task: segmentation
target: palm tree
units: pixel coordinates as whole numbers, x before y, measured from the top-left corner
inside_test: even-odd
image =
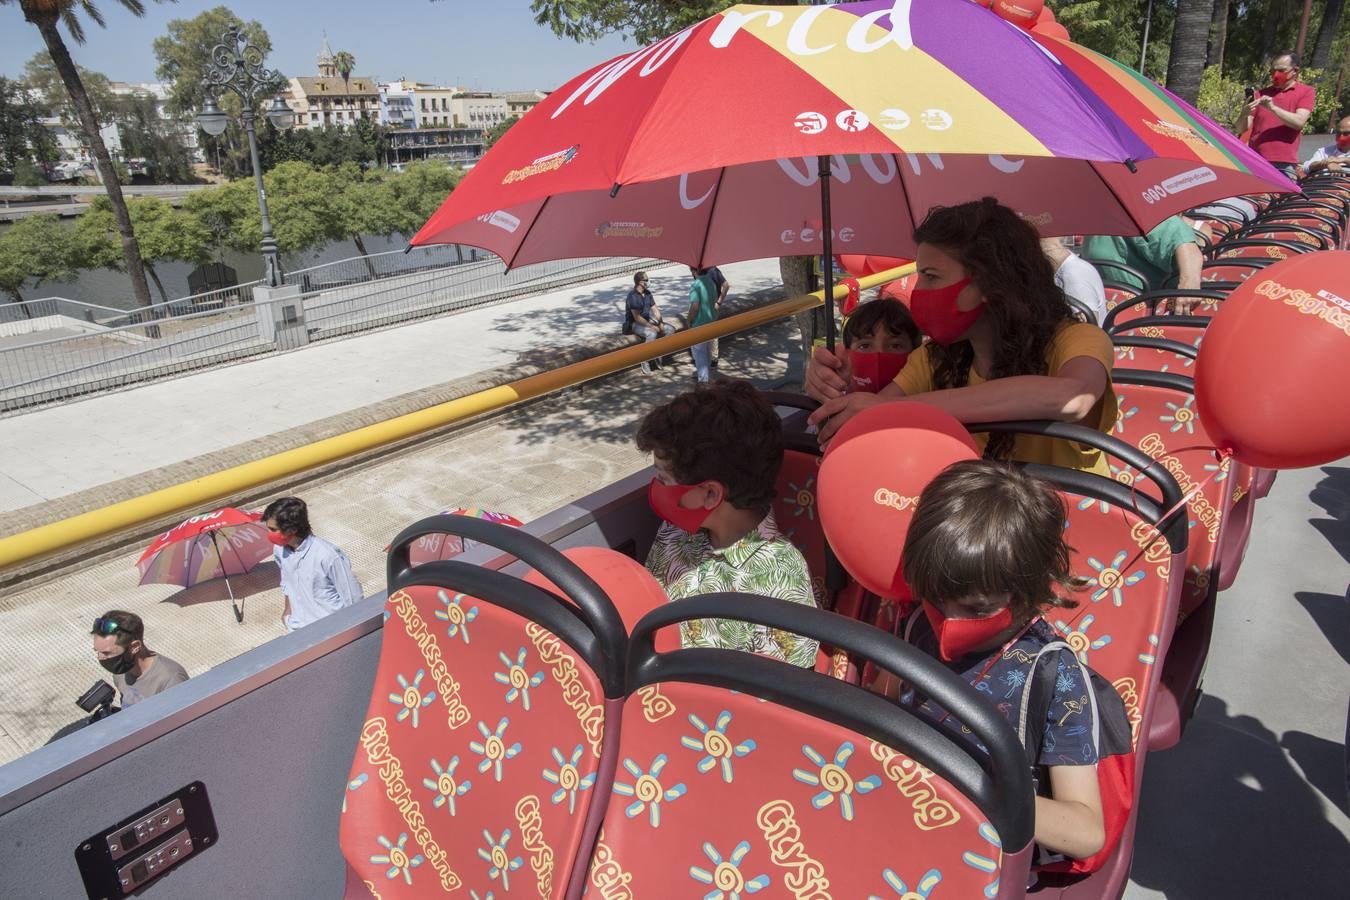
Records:
[[[1197,103],[1200,85],[1206,60],[1210,25],[1213,13],[1214,0],[1178,0],[1176,17],[1173,32],[1166,83],[1167,88],[1182,98],[1193,104]]]
[[[65,85],[94,158],[99,176],[106,189],[121,239],[123,254],[136,302],[143,307],[152,303],[140,252],[120,185],[106,146],[101,137],[99,124],[74,62],[58,29],[58,23],[64,24],[72,39],[81,46],[86,39],[79,17],[80,11],[102,28],[106,22],[93,0],[0,0],[0,5],[19,4],[26,20],[38,29],[44,40],[51,58]],[[120,5],[137,17],[143,16],[145,9],[143,0],[116,0]]]
[[[353,54],[345,50],[334,53],[333,62],[334,67],[344,80],[344,88],[346,85],[349,77],[355,66],[355,60]]]

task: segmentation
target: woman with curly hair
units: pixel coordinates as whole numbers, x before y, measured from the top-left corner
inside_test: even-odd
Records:
[[[811,417],[825,443],[850,416],[871,405],[905,399],[933,404],[967,423],[1028,419],[1048,419],[1081,423],[1106,433],[1114,426],[1117,409],[1109,375],[1115,355],[1109,336],[1095,325],[1076,322],[1062,290],[1055,285],[1053,268],[1041,250],[1038,231],[992,197],[955,206],[934,208],[915,231],[917,280],[911,296],[911,313],[930,341],[913,353],[897,378],[877,394],[847,393],[842,361],[827,351],[819,349],[807,369],[806,390],[823,404]],[[986,458],[1039,462],[1109,474],[1101,452],[1078,444],[1031,435],[991,435],[983,447]]]

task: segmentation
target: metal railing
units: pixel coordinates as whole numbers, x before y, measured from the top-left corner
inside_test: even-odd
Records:
[[[0,414],[234,361],[252,355],[289,350],[294,344],[259,326],[264,318],[270,323],[273,311],[252,300],[253,283],[128,311],[54,298],[27,302],[34,314],[61,315],[77,321],[98,310],[97,327],[80,334],[36,339],[0,350]],[[508,271],[497,257],[438,264],[437,257],[454,258],[453,247],[410,252],[395,251],[319,265],[288,274],[301,288],[308,340],[326,339],[422,317],[455,311],[535,292],[631,271],[660,261],[611,258],[543,263]]]

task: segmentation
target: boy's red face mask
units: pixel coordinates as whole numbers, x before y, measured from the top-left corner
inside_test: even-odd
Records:
[[[852,378],[852,390],[856,392],[865,392],[876,393],[893,381],[906,364],[909,354],[903,353],[872,351],[866,352],[850,350],[847,355]]]
[[[696,533],[715,509],[702,507],[688,508],[681,505],[680,501],[691,492],[699,489],[699,485],[666,484],[654,477],[649,486],[648,497],[651,508],[663,520],[691,534]]]
[[[928,601],[922,601],[923,610],[938,640],[940,657],[945,662],[950,662],[984,647],[1011,627],[1014,621],[1011,607],[1007,606],[991,615],[978,618],[946,618],[938,608]]]

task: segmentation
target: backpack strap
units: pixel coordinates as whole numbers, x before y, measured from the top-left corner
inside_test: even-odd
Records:
[[[1091,727],[1094,750],[1102,757],[1100,715],[1092,673],[1079,659],[1067,643],[1056,640],[1048,643],[1037,652],[1023,689],[1017,727],[1017,732],[1032,765],[1036,767],[1044,737],[1044,725],[1054,698],[1058,671],[1056,665],[1042,665],[1042,659],[1055,661],[1060,650],[1067,651],[1080,672],[1091,711]],[[1028,727],[1034,722],[1036,727]]]

